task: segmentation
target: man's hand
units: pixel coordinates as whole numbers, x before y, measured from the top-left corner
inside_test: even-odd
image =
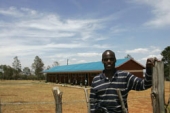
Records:
[[[146,62],[146,73],[150,75],[152,75],[152,71],[153,73],[152,69],[154,66],[156,61],[160,61],[155,57],[153,58],[148,58]]]
[[[156,61],[160,61],[155,57],[151,58],[148,58],[146,62],[146,67],[150,67],[150,68],[154,66]]]

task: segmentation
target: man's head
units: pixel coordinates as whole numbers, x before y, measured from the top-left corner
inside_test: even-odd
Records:
[[[102,57],[102,61],[104,65],[106,71],[107,70],[111,70],[115,69],[115,64],[116,60],[115,53],[114,52],[110,50],[107,50],[103,52]]]

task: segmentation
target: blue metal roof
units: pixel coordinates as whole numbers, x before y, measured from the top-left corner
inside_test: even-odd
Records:
[[[101,72],[104,68],[103,63],[100,61],[96,62],[84,63],[78,64],[66,65],[60,66],[56,66],[42,72],[47,73],[52,73],[67,72],[79,72],[94,71],[100,71],[101,69]],[[117,67],[123,64],[129,60],[130,60],[129,58],[126,58],[122,59],[117,59],[115,66]]]

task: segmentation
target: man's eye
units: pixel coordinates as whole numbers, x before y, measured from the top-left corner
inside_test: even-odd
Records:
[[[110,59],[104,59],[104,61],[108,61]]]
[[[114,58],[109,58],[111,59],[104,59],[104,61],[109,61],[107,60],[114,61]]]
[[[110,61],[114,61],[114,58],[111,58]]]

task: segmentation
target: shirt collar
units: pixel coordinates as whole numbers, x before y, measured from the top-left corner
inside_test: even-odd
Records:
[[[100,78],[103,79],[107,79],[109,78],[105,76],[105,70],[102,70],[104,71],[100,74]],[[118,74],[116,73],[118,73],[117,69],[115,69],[115,73],[112,77],[113,79],[113,76],[117,76]]]

